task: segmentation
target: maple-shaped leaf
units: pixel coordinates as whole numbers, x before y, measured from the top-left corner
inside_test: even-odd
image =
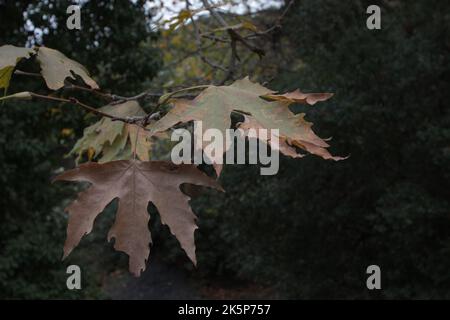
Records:
[[[84,153],[88,154],[88,159],[98,158],[98,162],[102,163],[114,160],[125,159],[130,159],[134,150],[136,151],[136,155],[140,160],[149,161],[149,155],[152,145],[148,132],[137,125],[125,123],[121,121],[113,121],[109,118],[104,117],[84,130],[83,137],[79,139],[69,154],[77,156],[76,162],[79,163]],[[145,116],[146,114],[136,101],[130,101],[116,105],[109,105],[98,109],[105,113],[118,117],[124,117]]]
[[[56,50],[45,47],[38,47],[37,59],[41,67],[41,73],[49,89],[56,90],[64,87],[64,82],[67,78],[76,79],[75,75],[79,75],[87,85],[93,89],[98,89],[99,87],[95,81],[91,78],[87,69],[79,63],[67,57],[62,53]]]
[[[34,50],[30,48],[18,47],[10,45],[4,45],[0,47],[0,88],[8,88],[12,74],[16,65],[21,59],[25,58],[29,58],[34,53]]]
[[[79,194],[77,199],[72,202],[66,209],[69,214],[69,218],[66,241],[64,247],[64,258],[68,256],[84,235],[90,233],[96,218],[113,199],[118,199],[118,207],[114,224],[108,234],[108,241],[114,238],[115,242],[114,246],[116,250],[126,252],[129,256],[129,270],[138,277],[144,269],[150,252],[151,235],[148,226],[150,217],[147,210],[149,202],[153,203],[159,213],[162,223],[167,225],[193,263],[196,264],[194,233],[197,227],[196,218],[189,205],[190,197],[182,192],[180,188],[182,184],[191,184],[213,188],[223,191],[218,182],[208,176],[192,165],[183,164],[179,165],[161,161],[143,162],[136,160],[122,160],[100,164],[92,162],[83,164],[76,168],[65,172],[55,178],[56,181],[85,181],[91,184],[89,188]]]
[[[152,126],[152,133],[166,130],[177,124],[196,120],[201,121],[203,131],[212,128],[218,129],[223,132],[225,138],[225,130],[230,128],[231,122],[230,113],[236,112],[246,115],[248,119],[246,125],[267,129],[278,129],[282,147],[281,152],[289,156],[294,156],[298,154],[294,147],[288,148],[289,145],[296,146],[309,152],[327,159],[339,160],[343,157],[334,157],[325,149],[330,146],[313,132],[311,123],[304,120],[305,114],[294,114],[288,107],[292,102],[315,103],[330,96],[330,94],[316,94],[309,96],[298,92],[277,96],[276,101],[268,101],[262,97],[273,97],[274,91],[252,82],[247,78],[236,81],[229,86],[210,86],[199,94],[194,100],[178,99],[172,99],[173,108],[162,118]],[[210,142],[204,142],[205,146]]]

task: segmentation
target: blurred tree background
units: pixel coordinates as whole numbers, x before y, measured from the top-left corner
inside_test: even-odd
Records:
[[[85,298],[101,296],[99,288],[102,275],[98,266],[107,267],[111,264],[105,254],[105,261],[98,260],[95,246],[81,255],[81,262],[75,256],[73,261],[83,267],[83,290],[74,293],[66,289],[66,265],[71,264],[71,258],[61,263],[62,252],[67,218],[63,212],[64,204],[62,200],[74,192],[50,183],[56,169],[63,165],[63,157],[70,149],[90,119],[86,119],[83,112],[70,106],[38,101],[31,109],[28,103],[4,104],[2,108],[0,139],[1,202],[0,229],[0,298]],[[36,43],[57,49],[72,58],[83,63],[96,78],[99,84],[115,92],[127,94],[144,90],[146,83],[156,75],[162,61],[159,51],[153,47],[158,35],[151,32],[148,26],[149,14],[143,9],[144,1],[87,1],[83,6],[83,30],[66,30],[66,9],[73,1],[0,1],[0,44],[29,45]],[[42,89],[45,85],[16,75],[9,90]],[[87,242],[104,244],[104,234],[89,238]],[[67,158],[66,166],[74,166],[74,162]]]
[[[161,246],[167,263],[185,265],[197,283],[214,288],[220,283],[253,283],[270,290],[270,298],[450,298],[450,144],[449,84],[450,14],[448,2],[438,0],[420,1],[298,0],[290,7],[280,27],[260,44],[269,49],[264,59],[250,59],[243,72],[273,88],[284,91],[297,88],[307,92],[336,92],[332,99],[313,107],[294,106],[294,110],[305,112],[320,136],[333,136],[333,154],[351,155],[349,159],[336,163],[309,156],[300,160],[281,158],[280,173],[274,176],[260,176],[257,166],[231,165],[225,167],[221,181],[227,193],[201,196],[192,202],[199,219],[199,228],[196,233],[198,268],[194,270],[165,227],[161,227],[156,219],[151,220],[156,246]],[[50,184],[50,178],[90,118],[69,106],[16,104],[2,106],[0,159],[2,204],[0,231],[0,296],[10,298],[101,297],[101,278],[124,263],[111,257],[110,246],[104,244],[107,220],[97,223],[98,227],[67,262],[60,263],[66,218],[62,211],[64,202],[74,191]],[[83,31],[61,31],[55,25],[65,25],[67,3],[63,1],[44,1],[25,6],[21,1],[0,1],[0,43],[23,45],[32,38],[57,49],[86,65],[102,86],[118,93],[136,93],[145,88],[213,80],[209,71],[200,61],[184,60],[174,65],[169,63],[185,57],[180,47],[193,45],[182,36],[170,44],[163,36],[148,29],[149,14],[140,1],[88,1],[83,8]],[[85,266],[89,279],[83,279],[86,289],[74,294],[65,289],[65,265],[71,262]],[[369,291],[366,287],[366,267],[372,264],[380,265],[382,273],[382,291]],[[382,7],[382,30],[366,29],[366,7],[376,3]],[[284,6],[245,16],[257,26],[267,26],[284,10]],[[23,26],[27,19],[44,32],[41,36],[27,33]],[[12,91],[30,85],[24,81],[14,81]],[[174,38],[191,28],[187,25],[174,31]],[[73,133],[62,135],[63,128],[73,128]],[[173,83],[169,82],[172,75],[178,76]],[[68,158],[65,167],[74,166]]]

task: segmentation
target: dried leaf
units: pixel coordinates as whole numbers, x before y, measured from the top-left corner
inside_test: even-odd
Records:
[[[282,137],[278,137],[278,145],[271,140],[268,134],[263,142],[269,144],[272,149],[278,149],[279,152],[287,156],[294,158],[301,158],[306,156],[297,152],[296,148],[288,143],[287,139]],[[256,120],[247,116],[244,116],[244,122],[238,124],[238,128],[243,131],[243,136],[252,139],[261,139],[260,135],[256,136],[252,133],[255,133],[249,130],[254,129],[258,130],[264,128],[258,124]]]
[[[64,82],[67,78],[76,79],[75,74],[81,77],[86,84],[93,89],[97,89],[99,88],[96,82],[91,78],[87,69],[76,61],[70,59],[60,52],[56,50],[45,47],[39,47],[38,51],[37,58],[41,66],[41,73],[48,87],[53,90],[57,90],[64,87]]]
[[[131,159],[132,153],[130,153],[128,158],[124,157],[125,153],[123,152],[127,144],[131,145],[131,150],[136,150],[136,154],[139,159],[145,161],[149,161],[149,155],[152,145],[148,132],[136,125],[126,123],[119,121],[113,121],[108,118],[103,118],[85,129],[83,137],[79,139],[69,154],[77,156],[76,162],[79,163],[84,153],[91,149],[95,150],[94,151],[93,157],[98,157],[98,162],[102,163],[114,160],[123,159]],[[144,116],[145,112],[136,101],[129,101],[122,104],[116,105],[110,105],[100,108],[101,111],[118,117]]]
[[[294,114],[288,109],[288,105],[300,99],[300,95],[296,92],[276,99],[280,101],[267,101],[260,97],[273,95],[274,91],[252,82],[247,78],[235,82],[229,86],[211,86],[199,94],[194,100],[172,99],[173,108],[152,127],[152,132],[164,131],[179,123],[184,123],[195,120],[202,121],[203,131],[212,128],[218,129],[224,133],[226,129],[230,128],[231,122],[230,115],[233,111],[245,114],[247,118],[247,126],[254,126],[255,128],[278,129],[282,141],[280,151],[289,156],[294,156],[294,151],[299,157],[303,156],[292,147],[293,145],[326,159],[340,160],[344,158],[331,156],[326,149],[329,145],[322,139],[315,134],[311,128],[313,124],[304,120],[304,114]],[[323,94],[319,97],[316,93],[315,96],[307,96],[302,99],[306,103],[314,103],[323,99],[330,94]]]
[[[116,161],[100,164],[91,162],[65,172],[55,178],[55,181],[86,181],[92,184],[89,188],[79,194],[77,199],[70,204],[66,209],[69,214],[69,218],[66,241],[64,247],[64,258],[68,256],[84,235],[90,233],[95,219],[113,199],[118,199],[118,208],[114,224],[108,233],[108,240],[115,238],[115,249],[127,253],[129,257],[129,270],[138,277],[144,269],[150,252],[151,235],[148,226],[150,217],[147,211],[148,202],[152,202],[158,210],[163,224],[167,224],[171,232],[175,236],[190,259],[196,264],[194,233],[197,227],[196,218],[189,205],[190,197],[183,193],[180,188],[182,184],[187,183],[214,188],[223,191],[218,182],[204,174],[193,165],[174,165],[170,163],[158,161],[150,162],[143,162],[136,160]]]
[[[334,95],[331,93],[304,93],[297,89],[295,91],[283,94],[273,94],[263,95],[262,97],[270,100],[279,101],[286,101],[290,103],[297,103],[313,105],[321,101],[326,101]]]

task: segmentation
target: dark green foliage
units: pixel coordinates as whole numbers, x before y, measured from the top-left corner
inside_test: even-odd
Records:
[[[279,175],[272,177],[259,176],[258,171],[239,166],[227,167],[223,176],[223,184],[227,192],[220,201],[210,199],[198,204],[201,218],[198,234],[199,269],[216,274],[232,275],[278,286],[286,296],[296,298],[450,298],[450,278],[447,271],[450,267],[450,151],[450,117],[448,103],[450,99],[449,46],[449,4],[444,1],[411,2],[401,1],[391,7],[382,6],[382,31],[369,31],[366,27],[368,1],[298,1],[288,15],[283,32],[294,46],[296,54],[284,67],[291,68],[276,77],[275,84],[282,90],[300,88],[305,91],[329,91],[337,93],[331,100],[313,107],[297,109],[307,112],[307,119],[319,124],[314,130],[324,137],[334,135],[332,143],[335,154],[352,156],[347,160],[337,163],[325,161],[313,156],[300,160],[282,159]],[[366,267],[372,264],[380,265],[382,272],[382,291],[370,292],[366,287]]]
[[[99,78],[99,84],[101,88],[106,88],[122,95],[131,94],[146,89],[146,82],[155,76],[161,64],[160,53],[152,45],[152,41],[156,40],[156,34],[150,32],[148,24],[149,17],[143,8],[144,1],[123,1],[119,0],[97,1],[87,1],[81,8],[81,30],[66,30],[66,20],[69,16],[66,12],[67,8],[73,1],[49,0],[47,1],[35,1],[29,8],[29,19],[33,21],[34,26],[42,30],[49,29],[49,34],[43,34],[42,40],[45,45],[51,48],[60,49],[63,53],[85,65],[92,74]]]

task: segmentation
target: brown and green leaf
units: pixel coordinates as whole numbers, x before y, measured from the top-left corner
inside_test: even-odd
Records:
[[[34,49],[28,48],[18,47],[10,45],[4,45],[0,47],[0,88],[8,89],[9,85],[12,74],[17,64],[21,59],[28,58],[34,53]]]
[[[132,150],[136,150],[136,154],[137,158],[144,161],[148,161],[152,145],[148,132],[139,126],[118,121],[114,121],[108,118],[104,117],[84,130],[83,137],[79,139],[71,151],[69,155],[76,155],[77,164],[81,161],[84,155],[87,155],[88,160],[97,159],[99,163],[102,163],[114,160],[122,160],[131,159],[133,154]],[[119,117],[124,117],[143,116],[146,114],[136,101],[129,101],[118,105],[110,105],[100,108],[102,112]]]
[[[325,93],[304,94],[299,91],[286,94],[278,95],[273,91],[251,81],[247,78],[235,81],[231,86],[211,86],[206,89],[193,100],[177,99],[172,99],[173,108],[152,127],[152,132],[164,131],[179,123],[184,123],[196,120],[202,122],[203,131],[212,128],[218,129],[224,133],[231,125],[231,112],[237,112],[245,115],[247,119],[245,125],[247,129],[251,128],[278,129],[280,136],[280,151],[287,156],[296,157],[303,156],[296,151],[295,146],[326,159],[340,160],[344,158],[332,156],[327,150],[329,146],[326,142],[315,134],[312,129],[312,124],[304,119],[305,114],[295,114],[288,108],[291,103],[315,104],[316,102],[325,100],[331,97],[331,94]]]

